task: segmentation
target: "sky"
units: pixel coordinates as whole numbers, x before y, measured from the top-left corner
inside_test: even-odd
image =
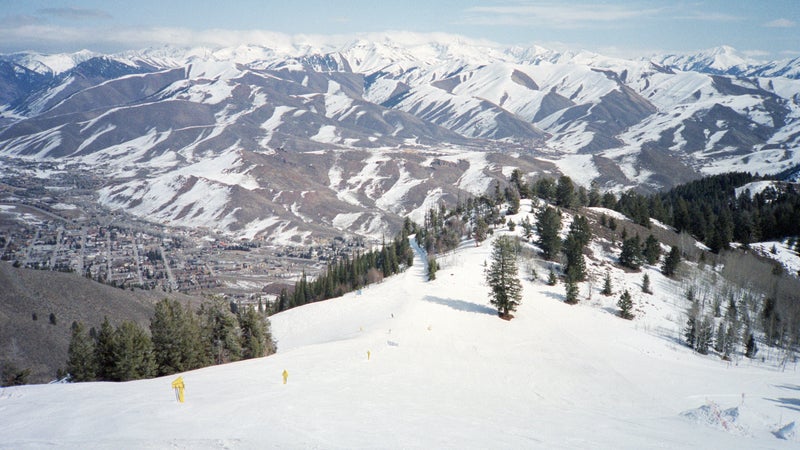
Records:
[[[294,41],[312,38],[336,45],[354,35],[400,31],[455,34],[476,40],[506,45],[537,45],[558,50],[590,50],[614,56],[642,56],[657,53],[692,52],[728,44],[748,56],[760,59],[780,59],[800,56],[800,0],[615,0],[597,1],[521,0],[407,0],[403,1],[325,0],[200,0],[192,1],[170,0],[0,0],[0,53],[31,50],[47,53],[70,52],[86,49],[101,52],[115,52],[170,44],[182,46],[231,46],[243,44],[269,45],[270,41],[288,37]]]

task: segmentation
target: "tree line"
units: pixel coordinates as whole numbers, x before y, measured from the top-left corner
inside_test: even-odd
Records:
[[[414,254],[409,242],[409,236],[416,232],[417,226],[407,218],[399,234],[389,242],[384,242],[380,248],[362,253],[358,252],[351,257],[346,255],[331,262],[327,265],[325,270],[310,282],[304,270],[291,292],[286,288],[282,289],[277,299],[276,312],[286,310],[297,306],[341,296],[346,293],[355,291],[373,283],[379,282],[384,278],[395,274],[413,265]]]
[[[164,299],[156,304],[153,316],[150,321],[149,331],[132,321],[124,321],[114,327],[106,317],[98,330],[93,327],[88,330],[82,322],[74,322],[68,352],[68,358],[65,371],[71,381],[126,381],[168,375],[217,364],[265,356],[275,352],[276,348],[265,313],[255,308],[239,308],[220,302],[205,302],[195,311],[188,306],[184,307],[176,300]]]

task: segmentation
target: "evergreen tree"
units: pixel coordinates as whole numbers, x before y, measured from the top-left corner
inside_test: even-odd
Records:
[[[650,234],[646,240],[645,240],[643,252],[642,252],[644,259],[647,264],[652,265],[657,263],[660,256],[661,252],[660,244],[653,234]]]
[[[617,305],[620,309],[619,317],[629,320],[633,319],[633,303],[632,298],[628,290],[625,290],[618,301]]]
[[[577,285],[573,280],[568,277],[565,282],[565,287],[566,295],[565,302],[568,304],[577,304],[579,300],[579,289]]]
[[[97,379],[103,381],[112,381],[112,372],[115,362],[114,350],[116,345],[115,340],[114,329],[111,325],[107,317],[105,317],[98,333],[95,348],[95,358]]]
[[[616,209],[617,204],[617,200],[615,195],[611,192],[605,192],[602,198],[602,205],[604,208],[611,209]]]
[[[123,321],[114,333],[114,344],[113,351],[114,363],[111,369],[110,378],[114,381],[124,381],[151,378],[156,374],[155,360],[153,356],[151,340],[145,331],[136,323],[129,321]]]
[[[154,313],[150,323],[151,338],[158,375],[167,375],[203,367],[211,363],[205,351],[200,325],[195,315],[190,311],[183,308],[177,300],[163,299],[155,305]]]
[[[725,347],[725,341],[727,336],[727,332],[724,321],[720,321],[717,329],[714,341],[714,350],[719,353],[723,354]]]
[[[86,332],[84,325],[79,321],[72,329],[72,333],[68,351],[67,372],[70,376],[70,380],[75,382],[92,381],[96,379],[96,372],[95,347],[94,342]]]
[[[594,181],[592,182],[590,191],[588,195],[588,207],[599,207],[601,204],[601,195],[597,186]]]
[[[586,218],[582,216],[576,216],[571,224],[569,233],[563,245],[567,260],[565,270],[567,278],[573,281],[581,281],[585,280],[585,262],[583,256],[583,248],[587,245],[591,238],[591,232],[590,227]]]
[[[569,237],[565,240],[564,247],[566,257],[565,274],[566,279],[575,282],[584,281],[586,277],[586,269],[582,251],[583,249],[575,240],[574,238]]]
[[[427,270],[428,268],[428,281],[432,281],[436,279],[436,273],[439,268],[438,262],[437,261],[435,257],[429,256],[428,259]]]
[[[776,343],[779,341],[782,329],[781,323],[782,321],[777,309],[777,304],[776,299],[771,296],[769,296],[764,299],[763,308],[760,317],[761,319],[766,341],[769,343]]]
[[[527,240],[531,238],[533,231],[534,227],[532,223],[530,221],[527,215],[521,220],[520,224],[523,230],[523,237]]]
[[[605,296],[609,296],[613,295],[611,278],[610,276],[610,272],[607,271],[605,276],[603,289],[602,289],[601,293]]]
[[[507,195],[506,195],[509,206],[507,212],[510,215],[514,215],[518,213],[520,208],[520,193],[515,188],[507,189]]]
[[[478,246],[486,239],[488,232],[488,226],[486,222],[482,216],[478,216],[475,221],[474,234],[474,238]]]
[[[557,283],[557,277],[555,273],[554,273],[552,269],[550,269],[548,274],[548,278],[547,283],[550,286],[555,286]]]
[[[198,314],[203,318],[202,328],[203,340],[206,344],[206,354],[217,364],[221,364],[240,360],[242,356],[241,339],[241,332],[236,317],[232,315],[228,309],[218,302],[212,302],[202,304]]]
[[[547,177],[543,177],[538,180],[535,185],[535,192],[538,197],[542,199],[547,201],[553,199],[556,194],[556,189],[555,184],[551,178]]]
[[[549,260],[553,259],[559,254],[561,246],[561,240],[559,236],[561,225],[561,213],[557,210],[548,206],[541,210],[537,215],[537,221],[536,225],[539,236],[537,243],[541,248],[545,258]]]
[[[647,294],[651,294],[653,293],[651,289],[649,276],[646,272],[643,276],[642,281],[642,292]]]
[[[687,344],[690,348],[695,349],[697,341],[700,315],[700,309],[698,303],[692,300],[691,304],[687,312],[687,319],[686,326],[684,330],[684,338]]]
[[[635,270],[640,269],[642,258],[640,237],[637,234],[635,237],[626,239],[623,241],[622,250],[619,259],[620,264],[625,267]]]
[[[265,317],[252,308],[245,308],[245,311],[239,313],[237,317],[241,333],[241,339],[242,355],[244,359],[257,358],[269,355],[275,352],[275,345],[271,335],[269,323]]]
[[[565,208],[571,208],[575,202],[575,190],[574,185],[570,177],[564,175],[559,178],[556,189],[556,196],[555,201],[556,205]]]
[[[677,246],[673,245],[662,266],[662,272],[665,276],[670,277],[674,276],[677,271],[678,266],[680,262],[680,252]]]
[[[501,236],[494,240],[491,257],[491,264],[487,272],[486,279],[491,291],[491,302],[498,310],[498,314],[504,318],[511,318],[510,312],[515,311],[521,299],[521,293],[522,287],[518,277],[516,245],[512,237],[508,236]]]
[[[714,333],[713,326],[713,321],[707,314],[701,319],[697,334],[695,345],[695,351],[703,355],[708,354],[709,348],[712,342]]]
[[[523,174],[518,168],[514,168],[510,176],[509,182],[515,187],[519,194],[523,198],[530,198],[530,189],[523,179]]]
[[[724,358],[728,359],[734,353],[739,340],[738,332],[737,327],[729,323],[726,326],[725,342],[723,348],[723,354]]]
[[[290,304],[290,297],[288,291],[285,287],[281,289],[278,299],[278,305],[277,310],[278,312],[283,311],[289,308]]]
[[[728,357],[734,352],[736,347],[739,343],[740,338],[739,336],[740,322],[738,318],[736,303],[733,296],[729,296],[729,300],[724,319],[726,326],[726,333],[723,351],[724,356]]]
[[[748,336],[746,344],[745,356],[750,359],[755,358],[758,351],[758,348],[752,331]]]

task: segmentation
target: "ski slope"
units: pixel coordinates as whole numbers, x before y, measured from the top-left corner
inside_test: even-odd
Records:
[[[439,258],[442,265],[435,281],[427,282],[421,255],[408,271],[358,293],[289,310],[270,318],[280,351],[273,356],[184,373],[186,402],[178,403],[170,386],[175,376],[134,382],[37,385],[0,389],[0,448],[299,448],[583,448],[590,449],[707,448],[798,448],[800,442],[791,422],[800,423],[800,376],[793,366],[782,371],[770,365],[744,360],[735,365],[694,354],[675,340],[684,321],[669,281],[651,270],[655,295],[645,298],[633,288],[642,275],[615,272],[615,284],[630,286],[639,316],[631,322],[615,317],[615,297],[599,296],[602,283],[597,281],[590,301],[587,285],[581,285],[581,304],[573,306],[563,303],[564,285],[549,287],[540,281],[523,280],[523,302],[512,322],[500,320],[488,303],[488,289],[483,283],[484,261],[488,261],[492,245],[467,242],[457,251]],[[288,384],[283,384],[281,372],[288,370]],[[773,433],[783,428],[785,440]]]

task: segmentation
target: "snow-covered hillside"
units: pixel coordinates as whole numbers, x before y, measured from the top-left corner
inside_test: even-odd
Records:
[[[0,157],[27,162],[48,161],[86,169],[108,181],[98,197],[103,205],[175,225],[197,223],[230,235],[309,243],[307,235],[325,229],[378,236],[403,220],[403,216],[424,206],[430,192],[439,191],[451,204],[466,194],[454,181],[474,177],[474,164],[425,165],[428,154],[450,148],[465,154],[477,151],[487,154],[486,170],[478,174],[486,186],[499,178],[496,167],[516,167],[531,178],[563,172],[587,188],[592,182],[605,190],[661,190],[711,174],[737,170],[771,174],[796,171],[800,163],[800,87],[796,60],[760,64],[724,47],[693,55],[656,56],[645,59],[620,59],[584,51],[557,52],[539,47],[510,47],[443,34],[387,33],[341,42],[316,42],[276,35],[266,41],[229,48],[153,48],[103,56],[89,51],[59,55],[20,53],[0,56]],[[361,183],[368,154],[395,152],[373,183]],[[187,176],[207,162],[217,171],[209,178]],[[407,180],[417,184],[402,196],[392,187]],[[214,191],[209,208],[197,202],[202,193]],[[347,185],[346,194],[333,188]],[[233,167],[218,164],[235,160]]]
[[[600,286],[581,285],[581,304],[565,305],[563,287],[523,279],[523,302],[512,321],[502,321],[488,303],[488,288],[482,283],[484,266],[492,249],[489,241],[478,247],[470,240],[453,253],[441,257],[436,281],[427,282],[421,255],[410,270],[355,294],[290,310],[270,318],[280,351],[273,356],[185,373],[186,403],[176,403],[169,377],[125,383],[94,383],[13,387],[0,390],[0,448],[357,448],[797,448],[799,441],[793,427],[800,422],[800,384],[795,366],[781,371],[769,363],[740,359],[735,364],[697,355],[676,341],[684,320],[680,286],[647,267],[655,295],[640,294],[641,274],[614,270],[615,291],[626,287],[633,293],[637,317],[631,322],[616,317],[616,298],[599,295]],[[288,383],[282,384],[282,371],[288,371]]]

